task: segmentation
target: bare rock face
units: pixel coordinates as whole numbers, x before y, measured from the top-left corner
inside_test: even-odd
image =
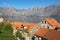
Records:
[[[8,8],[0,7],[0,16],[2,16],[6,21],[7,19],[10,20],[23,21],[30,22],[39,22],[43,19],[47,17],[55,18],[56,19],[60,22],[60,18],[59,20],[60,16],[60,5],[50,5],[52,6],[42,7],[38,7],[25,9],[18,10],[14,8]]]

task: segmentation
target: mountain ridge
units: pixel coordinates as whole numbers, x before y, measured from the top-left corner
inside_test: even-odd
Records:
[[[39,22],[43,19],[47,17],[54,18],[59,22],[60,22],[60,18],[59,20],[60,16],[60,4],[58,5],[53,5],[45,7],[38,7],[25,9],[19,10],[12,8],[6,8],[0,7],[0,16],[1,16],[6,20],[13,20],[20,21],[33,22]]]

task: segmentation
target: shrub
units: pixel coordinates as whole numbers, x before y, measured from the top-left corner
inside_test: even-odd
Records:
[[[18,37],[22,40],[22,32],[21,34],[18,30],[16,33],[16,37]]]

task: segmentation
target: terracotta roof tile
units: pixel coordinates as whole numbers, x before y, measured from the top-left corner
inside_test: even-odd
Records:
[[[60,22],[59,25],[60,27]]]
[[[35,23],[31,23],[25,22],[13,22],[13,26],[12,27],[16,29],[17,28],[19,30],[23,30],[22,25],[21,27],[22,23],[25,27],[28,27],[28,31],[29,31],[35,27],[37,25]]]
[[[46,28],[42,28],[38,29],[38,31],[34,34],[40,36],[44,36],[48,31],[48,29]]]
[[[40,28],[35,34],[36,36],[40,36],[49,40],[60,40],[60,31],[49,29],[44,28]]]
[[[59,23],[53,18],[45,18],[45,19],[51,26],[55,28],[55,27],[59,26]]]

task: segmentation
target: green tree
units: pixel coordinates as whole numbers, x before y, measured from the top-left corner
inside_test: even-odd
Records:
[[[28,31],[28,29],[23,29],[22,32],[24,32],[28,34],[29,37],[30,35]]]
[[[9,23],[5,23],[3,26],[2,31],[3,33],[12,34],[13,34],[13,30],[11,26],[13,26]]]
[[[22,32],[21,34],[18,30],[16,33],[16,37],[18,37],[22,40]]]
[[[1,31],[3,27],[4,23],[2,21],[0,24],[0,33],[3,33]]]
[[[6,22],[7,23],[0,23],[0,29],[2,33],[0,33],[0,40],[16,40],[16,38],[17,37],[13,36],[13,30],[11,26],[13,26],[11,24]]]

